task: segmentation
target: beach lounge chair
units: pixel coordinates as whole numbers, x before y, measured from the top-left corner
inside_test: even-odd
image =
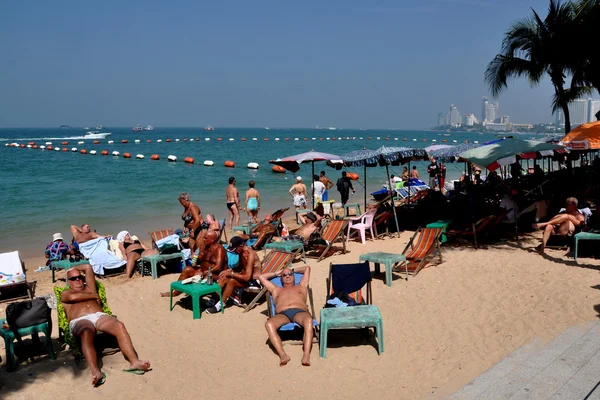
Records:
[[[378,351],[380,355],[384,350],[383,323],[381,314],[377,306],[372,305],[371,282],[371,273],[368,261],[350,264],[330,264],[329,275],[326,282],[328,295],[336,293],[346,293],[359,305],[351,306],[322,308],[320,316],[320,356],[325,358],[328,340],[327,335],[329,329],[367,328],[374,327],[377,338]],[[362,296],[362,290],[366,285],[366,298]]]
[[[314,334],[318,342],[319,338],[319,325],[315,318],[316,315],[314,305],[312,289],[309,285],[308,289],[308,293],[310,309],[311,314],[313,318]],[[267,309],[268,317],[270,318],[276,315],[276,311],[274,302],[271,294],[269,292],[267,295]],[[286,332],[293,331],[296,329],[302,329],[302,327],[296,323],[292,322],[284,325],[279,328],[279,331]],[[275,277],[270,281],[277,286],[282,288],[281,277]],[[303,274],[298,273],[294,273],[295,284],[298,285],[302,278]]]
[[[157,265],[162,262],[175,259],[180,259],[181,263],[185,263],[185,254],[181,251],[171,254],[158,254],[142,257],[140,261],[150,263],[151,267],[151,274],[153,279],[158,279],[158,269]],[[160,250],[160,241],[173,235],[173,228],[148,232],[152,240],[152,247],[157,250]],[[145,273],[145,269],[141,267],[142,277]],[[177,246],[181,249],[178,242]]]
[[[321,237],[323,239],[328,243],[324,250],[320,251],[321,247],[314,249],[309,250],[306,254],[306,257],[318,258],[318,261],[320,261],[327,256],[328,253],[334,243],[340,241],[343,247],[342,252],[344,255],[346,251],[346,242],[344,236],[344,231],[345,227],[348,222],[347,220],[330,220],[322,232]]]
[[[281,251],[273,250],[264,258],[262,265],[261,274],[277,271],[286,267],[291,264],[293,260],[296,256],[297,252],[283,252]],[[243,312],[247,312],[253,308],[260,299],[264,296],[267,291],[265,287],[259,288],[253,287],[249,287],[244,289],[245,292],[250,293],[256,293],[256,295],[252,301],[245,307]]]
[[[61,296],[64,291],[69,289],[68,285],[61,287],[56,286],[53,288],[57,301],[57,317],[59,332],[59,339],[63,341],[64,344],[69,346],[70,350],[73,351],[76,360],[80,359],[82,356],[80,344],[79,340],[71,334],[68,321],[64,307],[61,301]],[[103,284],[96,279],[96,287],[100,300],[103,312],[109,315],[113,315],[111,309],[108,307],[105,288]]]
[[[152,240],[152,248],[159,250],[159,248],[156,242],[169,236],[173,235],[174,232],[172,228],[167,229],[159,230],[148,232]]]
[[[442,256],[439,242],[439,238],[443,231],[443,228],[420,228],[411,238],[404,249],[402,253],[406,258],[405,269],[407,273],[412,273],[415,277],[423,267],[428,259],[433,256],[434,251],[438,251],[439,263],[442,263]],[[418,234],[417,242],[414,241]]]
[[[10,292],[16,289],[20,288],[24,289],[26,294],[8,299],[3,300],[1,301],[12,300],[23,298],[33,299],[31,288],[26,278],[25,270],[25,266],[17,250],[12,252],[4,253],[0,253],[0,295],[2,295],[6,292]]]
[[[377,209],[372,209],[357,217],[351,217],[347,219],[349,220],[348,227],[348,232],[346,238],[346,242],[347,244],[351,234],[351,230],[354,229],[359,231],[361,240],[363,245],[366,244],[366,231],[369,230],[372,240],[375,240],[377,236],[377,229],[374,225],[374,219]]]
[[[218,221],[220,225],[220,230],[219,234],[218,239],[221,243],[227,243],[228,240],[227,237],[225,228],[226,224],[226,220],[224,219]],[[224,235],[224,239],[223,237]]]
[[[498,219],[498,217],[494,215],[492,215],[482,218],[474,223],[470,226],[462,230],[450,230],[445,233],[449,239],[461,239],[467,237],[472,239],[473,243],[476,248],[478,247],[478,237],[481,238],[481,237],[489,227],[491,227]]]

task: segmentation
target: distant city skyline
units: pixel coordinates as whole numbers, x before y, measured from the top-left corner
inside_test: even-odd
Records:
[[[424,129],[432,126],[432,110],[446,110],[449,104],[480,119],[481,95],[489,92],[484,82],[485,67],[500,50],[504,32],[515,21],[530,15],[531,6],[545,16],[548,0],[507,0],[503,2],[455,0],[407,0],[400,5],[392,0],[382,0],[372,7],[359,0],[320,2],[313,0],[297,3],[267,1],[258,3],[235,0],[225,3],[182,0],[176,6],[156,0],[94,3],[60,0],[56,2],[37,2],[34,8],[26,2],[8,2],[4,6],[0,33],[3,52],[0,67],[0,127],[51,127],[67,124],[73,126],[134,126],[139,123],[160,126],[300,127],[329,126],[355,128]],[[503,114],[515,121],[536,123],[553,121],[550,105],[553,88],[546,78],[532,89],[526,79],[515,79],[498,99],[489,97],[489,103],[500,102]],[[440,39],[448,37],[470,50],[462,56],[457,56],[456,49]]]

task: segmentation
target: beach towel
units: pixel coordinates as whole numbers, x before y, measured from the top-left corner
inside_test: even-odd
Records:
[[[94,272],[99,275],[104,275],[104,269],[112,269],[120,267],[127,263],[126,261],[120,259],[108,249],[108,241],[104,238],[98,238],[79,244],[81,253],[87,258],[88,258]]]
[[[166,237],[155,242],[157,247],[160,249],[163,245],[170,244],[178,246],[178,249],[183,253],[184,257],[186,260],[191,258],[191,249],[187,248],[182,249],[181,243],[180,242],[180,238],[178,234],[173,234]]]
[[[22,262],[18,251],[14,251],[12,252],[0,254],[0,286],[5,286],[18,284],[26,282],[26,277],[22,267]]]

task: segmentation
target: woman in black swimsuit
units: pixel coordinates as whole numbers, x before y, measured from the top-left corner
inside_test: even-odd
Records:
[[[117,239],[119,242],[119,248],[123,256],[127,260],[126,273],[128,278],[132,278],[136,262],[143,257],[155,254],[158,254],[158,250],[148,249],[140,240],[133,240],[128,231],[122,231],[117,235]]]
[[[202,229],[206,229],[202,216],[200,208],[190,200],[190,195],[186,192],[180,194],[178,199],[180,203],[184,208],[182,216],[184,229],[184,233],[189,233],[189,244],[192,256],[196,249],[196,238],[198,234]]]

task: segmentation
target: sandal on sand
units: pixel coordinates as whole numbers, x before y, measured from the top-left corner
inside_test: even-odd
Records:
[[[121,371],[131,373],[137,375],[142,375],[151,370],[146,370],[134,368],[130,368],[128,369],[124,369]]]
[[[104,373],[102,373],[102,375],[101,379],[98,380],[94,386],[96,388],[104,384],[106,380],[106,374]]]

